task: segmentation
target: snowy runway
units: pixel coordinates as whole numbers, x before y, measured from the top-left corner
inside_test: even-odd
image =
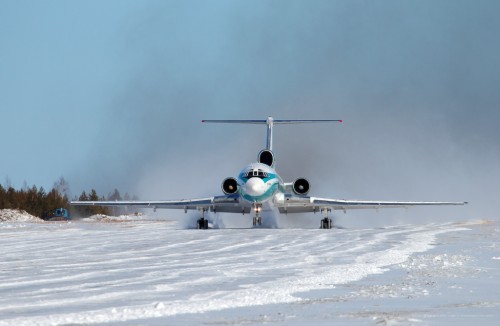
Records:
[[[423,321],[439,323],[445,309],[465,311],[464,307],[444,308],[445,304],[455,304],[457,294],[470,293],[471,287],[484,285],[485,295],[476,293],[473,302],[477,303],[475,318],[482,314],[483,321],[492,323],[500,317],[499,270],[498,225],[490,225],[486,231],[477,225],[436,224],[375,229],[348,230],[258,229],[182,230],[175,223],[158,221],[132,221],[119,223],[80,222],[60,223],[0,223],[0,246],[3,250],[0,271],[0,325],[119,323],[142,324],[239,324],[273,322],[280,324],[329,323],[333,320],[366,321],[395,320],[399,322]],[[475,234],[481,234],[474,245],[456,239],[470,239]],[[477,245],[484,245],[477,258]],[[424,301],[429,309],[420,310]]]

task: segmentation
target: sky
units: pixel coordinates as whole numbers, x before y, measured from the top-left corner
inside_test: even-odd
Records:
[[[287,182],[303,176],[312,181],[311,195],[336,198],[394,200],[464,200],[472,203],[466,208],[438,210],[438,214],[482,218],[499,218],[495,205],[500,195],[500,91],[499,2],[495,0],[387,1],[356,0],[188,1],[55,1],[0,0],[0,138],[1,142],[0,183],[20,188],[25,184],[50,188],[62,175],[68,182],[73,196],[94,188],[103,195],[116,188],[144,199],[180,199],[219,194],[222,180],[239,172],[265,145],[265,127],[201,124],[202,119],[320,119],[344,119],[343,125],[276,126],[273,139],[278,171]]]

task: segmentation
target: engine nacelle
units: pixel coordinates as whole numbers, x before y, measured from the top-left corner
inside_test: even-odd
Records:
[[[258,156],[258,162],[272,167],[274,164],[274,155],[272,151],[265,149],[261,151]]]
[[[293,187],[292,188],[295,194],[300,195],[305,195],[309,192],[310,188],[310,184],[309,181],[304,178],[299,178],[293,183]]]
[[[233,194],[237,192],[238,190],[238,184],[236,179],[231,177],[229,177],[224,180],[222,184],[222,189],[225,194]]]

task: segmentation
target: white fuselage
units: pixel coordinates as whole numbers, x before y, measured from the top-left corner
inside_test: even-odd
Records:
[[[237,179],[238,185],[238,191],[241,197],[246,201],[252,204],[261,204],[272,201],[276,194],[284,191],[284,185],[282,180],[273,168],[267,165],[260,163],[252,163],[244,168],[239,174]]]

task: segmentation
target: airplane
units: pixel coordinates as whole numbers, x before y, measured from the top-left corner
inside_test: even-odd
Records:
[[[342,120],[278,120],[268,116],[267,120],[202,120],[202,123],[262,124],[267,126],[266,148],[259,152],[257,162],[249,164],[241,170],[237,177],[229,177],[223,180],[221,186],[223,194],[206,198],[179,200],[149,201],[72,201],[70,205],[79,206],[129,206],[143,208],[166,209],[183,209],[186,214],[188,210],[198,210],[201,216],[197,221],[197,229],[208,229],[208,219],[204,216],[208,212],[249,214],[253,212],[253,226],[262,226],[262,212],[277,210],[282,214],[304,213],[308,212],[321,213],[320,228],[325,229],[332,229],[332,220],[329,214],[334,210],[346,211],[350,209],[373,209],[433,205],[464,205],[468,202],[408,201],[370,201],[337,199],[314,197],[308,195],[311,186],[308,180],[304,178],[298,178],[293,182],[284,182],[275,169],[276,160],[273,151],[273,126],[284,124],[321,123],[342,123]]]

